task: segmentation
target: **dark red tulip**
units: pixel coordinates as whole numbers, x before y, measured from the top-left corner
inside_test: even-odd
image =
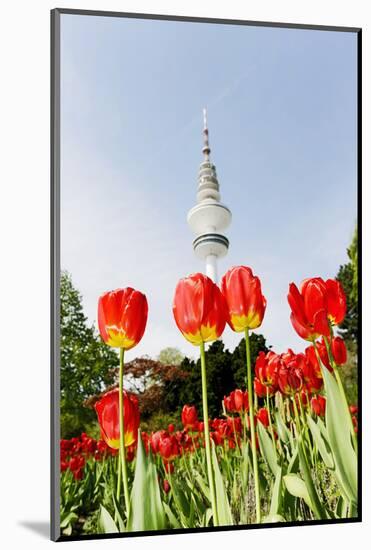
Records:
[[[257,396],[261,398],[267,397],[267,395],[272,395],[275,393],[275,389],[273,387],[269,387],[262,384],[259,378],[255,377],[254,380],[254,391]]]
[[[258,420],[266,427],[270,426],[269,425],[269,417],[268,412],[266,408],[261,408],[257,411],[256,416],[257,420]]]
[[[101,398],[95,405],[96,410],[101,431],[102,437],[110,448],[115,449],[119,449],[120,441],[119,408],[119,389],[117,388],[104,394]],[[137,397],[123,390],[123,397],[124,434],[124,441],[125,447],[128,447],[137,441],[137,436],[140,420],[140,416]]]
[[[164,460],[169,461],[174,459],[178,456],[180,451],[178,443],[176,437],[172,435],[165,435],[159,439],[159,453]]]
[[[303,386],[303,377],[301,369],[293,367],[292,368],[282,365],[281,366],[278,371],[278,386],[281,393],[288,396],[293,395],[301,390]]]
[[[197,410],[195,406],[185,405],[184,404],[181,415],[181,420],[183,425],[185,429],[194,430],[198,420]]]
[[[138,291],[129,287],[105,293],[99,298],[98,307],[98,326],[102,338],[107,345],[128,350],[137,345],[143,336],[147,322],[148,310],[148,306],[146,296]]]
[[[254,329],[260,326],[263,320],[266,307],[266,300],[262,293],[260,279],[256,276],[254,276],[252,271],[249,267],[243,266],[238,266],[230,269],[223,277],[221,283],[221,289],[227,304],[228,312],[228,323],[234,332],[241,332],[247,329]]]
[[[177,285],[175,292],[173,304],[173,313],[175,321],[179,329],[187,340],[195,345],[199,345],[203,342],[208,342],[216,340],[220,337],[224,330],[226,322],[227,316],[225,301],[217,285],[208,277],[200,273],[196,273],[180,280]]]
[[[341,337],[337,336],[338,337],[333,338],[331,342],[331,350],[334,360],[337,365],[342,365],[346,363],[347,359],[347,351],[344,340]]]
[[[311,401],[311,406],[314,413],[318,416],[323,416],[325,415],[326,405],[326,400],[324,396],[319,395],[317,396],[312,398]]]
[[[339,282],[330,279],[325,282],[322,278],[317,277],[304,280],[301,285],[299,290],[294,283],[290,284],[289,289],[288,300],[291,310],[291,322],[298,335],[307,340],[313,341],[322,335],[328,337],[330,336],[330,324],[337,325],[343,321],[346,311],[346,303],[345,294]]]
[[[168,494],[170,490],[170,484],[168,480],[166,479],[164,479],[163,482],[163,489],[166,494]]]

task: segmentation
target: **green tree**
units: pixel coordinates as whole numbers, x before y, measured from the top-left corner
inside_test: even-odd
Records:
[[[336,277],[341,283],[346,294],[347,306],[347,312],[344,321],[339,327],[338,333],[344,338],[347,345],[348,355],[347,363],[340,370],[348,399],[350,403],[356,403],[358,398],[358,374],[357,370],[358,328],[358,249],[357,229],[355,230],[351,244],[347,250],[347,253],[350,261],[340,267]]]
[[[232,353],[226,349],[221,339],[212,343],[206,352],[208,404],[210,417],[220,415],[222,409],[221,402],[225,395],[238,387],[246,390],[246,365],[245,342],[243,338],[239,344]],[[180,410],[184,404],[195,404],[200,414],[202,409],[201,378],[201,371],[200,360],[195,361],[186,357],[182,361],[180,368],[189,374],[187,378],[180,380],[165,388],[163,406],[170,411]],[[259,352],[268,350],[264,336],[252,333],[250,339],[252,359],[252,364],[254,367],[256,358]]]
[[[358,256],[357,231],[355,231],[351,245],[347,250],[347,252],[350,262],[340,266],[336,279],[340,281],[346,294],[347,304],[347,312],[344,321],[339,327],[339,333],[355,352],[357,348],[358,326]]]
[[[73,285],[71,275],[64,270],[61,275],[60,293],[61,303],[61,362],[60,377],[61,389],[60,402],[61,424],[61,437],[67,438],[88,430],[88,428],[96,419],[95,412],[83,405],[86,399],[100,392],[114,380],[114,369],[118,363],[118,357],[115,351],[104,344],[96,333],[93,325],[89,326],[83,311],[81,295]]]

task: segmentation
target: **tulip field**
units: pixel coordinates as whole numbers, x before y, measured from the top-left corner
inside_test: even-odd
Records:
[[[70,439],[62,439],[60,447],[61,485],[60,528],[63,536],[75,535],[187,529],[259,524],[272,524],[320,520],[325,521],[358,518],[358,435],[357,406],[347,401],[340,370],[347,360],[346,344],[336,332],[346,313],[346,295],[337,280],[316,277],[303,281],[299,288],[291,282],[288,295],[293,328],[306,344],[305,350],[297,353],[291,349],[261,352],[252,365],[249,341],[251,332],[262,325],[267,304],[262,292],[260,280],[247,266],[231,268],[224,276],[219,286],[200,272],[180,280],[176,287],[173,304],[174,321],[189,344],[198,347],[201,361],[202,411],[190,403],[182,403],[180,430],[172,424],[164,425],[161,430],[149,433],[141,429],[138,396],[124,389],[125,369],[125,352],[139,343],[146,329],[148,303],[145,295],[131,287],[104,293],[98,300],[98,326],[103,342],[120,350],[119,385],[96,396],[95,409],[102,437],[97,440],[85,433]],[[217,419],[208,417],[206,344],[220,338],[226,328],[243,334],[246,344],[246,387],[239,387],[224,396]]]

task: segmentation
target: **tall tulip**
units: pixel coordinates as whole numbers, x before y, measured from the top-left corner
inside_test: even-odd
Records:
[[[205,351],[204,343],[219,339],[225,327],[227,314],[224,298],[216,284],[208,277],[200,273],[196,273],[180,280],[176,287],[173,303],[173,313],[176,324],[183,335],[189,342],[200,347],[201,363],[202,391],[205,444],[206,459],[214,525],[219,525],[216,502],[216,491],[211,459],[210,436],[208,418],[207,387]]]
[[[263,320],[266,307],[266,300],[262,293],[260,279],[256,276],[254,276],[252,271],[249,267],[243,266],[238,266],[230,269],[223,277],[221,283],[221,289],[227,304],[228,310],[228,323],[234,332],[243,332],[247,329],[251,330],[259,327]]]
[[[249,331],[258,328],[261,324],[264,317],[266,306],[266,300],[262,293],[260,279],[253,275],[251,268],[244,266],[238,266],[230,269],[223,277],[221,283],[221,289],[227,305],[228,311],[228,316],[227,321],[234,332],[245,332],[247,373],[250,423],[253,461],[256,507],[256,515],[257,523],[261,523],[260,493],[255,430],[254,419],[253,391],[251,369],[251,357],[249,341]]]
[[[225,302],[219,289],[215,283],[208,277],[200,273],[196,273],[180,280],[177,285],[175,292],[173,304],[173,313],[175,321],[179,329],[185,338],[194,345],[200,346],[203,343],[216,340],[220,337],[224,330],[226,322],[226,311]]]
[[[120,440],[119,469],[121,464],[125,503],[128,517],[130,514],[130,502],[125,451],[124,401],[123,380],[124,358],[124,350],[129,350],[139,343],[143,336],[147,322],[148,310],[148,306],[146,296],[140,292],[130,287],[104,293],[99,299],[98,304],[98,325],[101,336],[105,343],[112,347],[120,348],[119,388],[119,418]],[[117,488],[117,496],[119,499],[120,489],[120,481]]]
[[[143,336],[147,322],[148,310],[148,306],[146,296],[140,292],[129,287],[104,293],[99,299],[98,306],[98,325],[101,336],[105,343],[110,346],[129,350],[139,343]]]

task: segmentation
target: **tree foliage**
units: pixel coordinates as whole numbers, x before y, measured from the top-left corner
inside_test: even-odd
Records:
[[[339,327],[339,332],[351,348],[356,350],[358,333],[358,250],[357,231],[355,231],[351,245],[347,250],[347,252],[350,262],[340,266],[338,273],[336,277],[341,283],[345,291],[347,302],[347,312],[344,321]]]
[[[60,381],[61,385],[60,402],[61,424],[61,437],[70,437],[86,431],[88,425],[95,421],[95,412],[84,406],[85,400],[90,396],[102,391],[105,387],[113,382],[114,376],[114,369],[118,363],[118,356],[114,351],[103,343],[95,331],[94,326],[89,326],[83,311],[81,295],[73,285],[71,275],[64,270],[61,275],[60,293],[61,303],[61,358]]]

